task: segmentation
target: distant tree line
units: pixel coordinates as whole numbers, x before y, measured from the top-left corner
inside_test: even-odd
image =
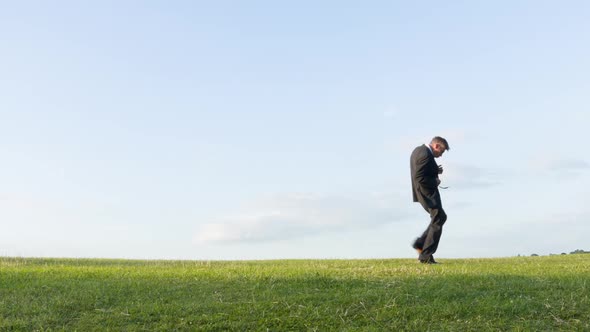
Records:
[[[569,253],[570,254],[590,254],[590,251],[586,251],[581,249],[577,249]],[[533,257],[535,257],[539,256],[538,254],[534,253],[530,255]],[[562,252],[561,255],[567,255],[566,253]],[[558,255],[556,254],[549,254],[552,255]],[[519,254],[518,256],[520,257],[521,255]]]
[[[570,252],[570,254],[585,254],[590,253],[590,251],[586,251],[581,249],[577,249],[577,250]]]

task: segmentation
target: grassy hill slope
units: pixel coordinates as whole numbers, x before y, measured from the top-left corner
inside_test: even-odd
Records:
[[[426,265],[407,259],[373,260],[292,260],[225,262],[0,258],[0,330],[77,330],[81,331],[104,330],[150,331],[157,330],[238,330],[283,331],[287,330],[440,331],[548,331],[590,331],[590,255],[503,258],[499,259],[440,259],[444,264]]]

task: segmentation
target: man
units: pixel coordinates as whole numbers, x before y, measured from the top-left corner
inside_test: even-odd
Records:
[[[446,150],[450,150],[448,143],[444,138],[437,136],[432,139],[429,145],[424,144],[415,148],[411,155],[410,162],[413,197],[413,202],[419,202],[422,206],[430,215],[430,223],[422,235],[414,241],[413,248],[417,250],[419,254],[419,262],[427,264],[436,264],[433,255],[436,251],[439,243],[442,232],[442,227],[447,219],[447,215],[443,209],[440,194],[438,188],[440,181],[437,175],[442,174],[443,170],[442,166],[438,166],[434,159],[441,157]]]

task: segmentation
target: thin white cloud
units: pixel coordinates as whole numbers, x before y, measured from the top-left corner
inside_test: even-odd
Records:
[[[581,209],[567,212],[554,212],[542,211],[548,216],[543,216],[539,214],[526,216],[515,220],[507,217],[503,223],[484,223],[485,226],[468,228],[463,226],[462,231],[457,228],[454,232],[447,232],[449,250],[459,252],[469,246],[472,257],[488,257],[492,251],[501,256],[515,256],[519,254],[529,255],[535,253],[544,255],[552,253],[570,252],[576,249],[588,250],[585,238],[590,230],[590,226],[584,220],[585,215]],[[475,240],[478,246],[472,246]]]
[[[573,172],[580,171],[590,169],[590,164],[584,160],[574,159],[563,159],[561,160],[555,160],[551,162],[548,166],[550,170],[560,172],[564,171],[568,172],[575,171]]]
[[[478,133],[464,130],[453,129],[437,132],[426,132],[397,137],[395,139],[385,143],[388,148],[393,151],[408,153],[408,159],[409,157],[409,153],[417,146],[428,143],[435,136],[440,136],[446,138],[453,151],[454,146],[459,146],[466,142],[472,142],[481,140]]]
[[[383,116],[386,118],[391,119],[389,118],[394,118],[399,115],[399,114],[398,110],[394,108],[391,108],[383,112]]]
[[[444,171],[440,177],[442,182],[441,186],[451,186],[457,189],[470,189],[485,188],[497,185],[501,183],[501,177],[499,171],[466,164],[454,164],[452,163],[447,166],[443,165]]]
[[[277,195],[251,204],[245,212],[232,216],[219,218],[211,223],[205,225],[199,229],[195,237],[195,243],[227,243],[271,241],[298,238],[305,236],[360,229],[388,223],[403,219],[409,208],[408,198],[376,193],[357,197],[336,196],[313,194],[289,194]]]
[[[530,161],[530,167],[535,170],[542,173],[557,175],[572,176],[578,175],[590,169],[590,163],[585,160],[577,158],[561,157],[554,158],[550,157],[548,158],[538,159]]]
[[[476,132],[459,129],[449,129],[451,130],[446,130],[438,134],[446,139],[451,147],[451,148],[456,145],[461,146],[466,142],[470,142],[481,140],[480,133]]]
[[[442,186],[448,186],[457,189],[472,189],[487,188],[503,184],[507,181],[516,182],[521,181],[523,177],[532,176],[542,176],[573,177],[581,174],[590,169],[590,163],[579,159],[547,159],[530,161],[528,165],[524,167],[509,169],[500,169],[476,166],[467,164],[453,163],[445,164],[443,161],[444,172],[441,176]]]

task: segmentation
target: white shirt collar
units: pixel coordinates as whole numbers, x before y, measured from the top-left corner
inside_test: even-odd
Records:
[[[432,149],[429,144],[425,144],[426,146],[429,150],[432,155],[434,155]]]

